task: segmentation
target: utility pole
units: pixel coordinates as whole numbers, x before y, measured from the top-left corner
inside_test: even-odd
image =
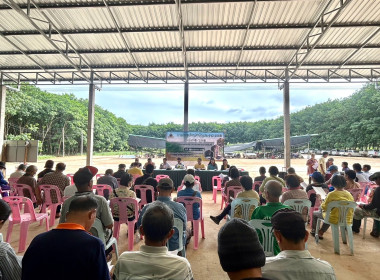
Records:
[[[81,137],[80,152],[81,157],[83,154],[83,132],[81,129]]]
[[[65,155],[65,141],[64,143],[65,138],[64,131],[65,133],[64,128],[64,127],[63,125],[62,132],[62,157],[66,156]]]

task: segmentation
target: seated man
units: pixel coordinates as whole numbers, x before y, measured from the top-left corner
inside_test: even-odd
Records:
[[[106,200],[103,196],[95,195],[92,189],[92,178],[97,174],[97,168],[91,166],[87,166],[79,169],[74,175],[74,182],[78,190],[75,195],[65,200],[62,207],[62,214],[60,218],[60,223],[64,223],[66,220],[66,215],[69,210],[71,202],[78,197],[84,195],[92,197],[98,202],[98,206],[96,210],[96,217],[102,222],[104,231],[105,240],[107,241],[111,236],[111,230],[113,227],[113,218],[110,209]]]
[[[285,179],[287,187],[288,187],[288,191],[284,192],[282,195],[281,199],[281,203],[283,203],[287,200],[292,199],[296,199],[309,200],[308,196],[306,192],[300,188],[300,183],[297,176],[295,175],[287,175]],[[308,211],[307,207],[303,207],[303,217],[305,222],[309,221],[308,220]]]
[[[120,179],[126,172],[125,169],[126,171],[126,165],[124,164],[119,164],[118,168],[118,172],[117,170],[113,175],[113,177],[118,178],[116,179]]]
[[[138,167],[138,163],[135,162],[131,164],[133,165],[128,169],[127,173],[133,175],[133,176],[136,175],[142,176],[144,175],[141,169],[141,168]]]
[[[264,191],[267,201],[266,205],[260,206],[256,208],[252,214],[251,219],[270,220],[274,212],[280,209],[285,208],[289,208],[289,207],[279,202],[279,199],[282,193],[282,186],[280,182],[271,180],[266,183]],[[280,248],[275,240],[273,246],[274,254],[276,255],[280,252]]]
[[[160,164],[160,169],[171,170],[171,166],[170,165],[167,161],[167,158],[163,158],[163,163]]]
[[[140,227],[140,234],[144,236],[145,244],[140,246],[140,251],[127,251],[121,254],[115,267],[114,274],[114,280],[139,279],[178,279],[189,280],[193,279],[191,267],[187,259],[173,254],[169,254],[166,244],[173,235],[174,231],[173,227],[174,221],[174,217],[173,212],[166,204],[159,201],[154,201],[146,210],[142,218],[142,224]]]
[[[356,163],[354,164],[353,165],[353,170],[356,172],[357,182],[369,182],[369,177],[367,178],[362,171],[362,167],[360,163]]]
[[[154,168],[154,166],[150,164],[149,164],[146,166],[145,173],[143,176],[139,177],[135,180],[135,186],[138,185],[149,185],[153,187],[154,189],[154,197],[156,197],[157,189],[156,190],[157,184],[157,182],[155,178],[153,178]],[[146,194],[147,196],[147,201],[148,203],[152,202],[150,189],[148,190]],[[137,190],[135,191],[138,198],[141,198],[141,195],[139,190]]]
[[[333,201],[354,201],[353,197],[349,192],[344,189],[346,185],[346,181],[342,175],[337,175],[332,177],[332,186],[334,187],[334,191],[328,193],[324,201],[321,205],[321,211],[314,211],[313,218],[310,235],[315,236],[317,233],[319,237],[322,241],[324,232],[326,232],[330,225],[323,223],[321,230],[316,228],[318,218],[324,218],[325,212],[328,208],[328,204]],[[329,222],[334,224],[338,224],[339,213],[339,209],[332,209]],[[347,220],[351,220],[352,216],[352,210],[347,215]]]
[[[369,172],[371,170],[371,166],[368,164],[364,164],[362,170],[363,171],[362,175],[369,181],[370,181],[369,177],[373,174]]]
[[[180,203],[175,202],[171,199],[171,195],[173,191],[173,181],[169,178],[164,178],[159,181],[157,188],[158,192],[157,202],[158,200],[166,204],[172,210],[174,214],[174,218],[180,219],[183,223],[183,232],[179,233],[177,229],[175,229],[175,233],[169,240],[169,250],[172,251],[179,249],[179,237],[183,238],[183,245],[186,241],[186,234],[183,233],[187,231],[186,230],[187,216],[185,207]],[[142,210],[139,216],[137,227],[141,227],[140,226],[142,222],[142,218],[145,212],[151,204],[147,204]],[[185,255],[182,256],[185,257]]]
[[[9,243],[3,242],[1,239],[0,244],[0,254],[1,258],[0,265],[0,279],[15,280],[21,280],[21,260],[17,257],[15,252]],[[12,212],[10,207],[4,200],[0,199],[0,231]]]
[[[304,182],[304,180],[301,176],[297,175],[295,169],[292,167],[291,167],[287,169],[287,175],[293,175],[297,177],[300,183]]]
[[[58,225],[56,229],[37,235],[33,240],[27,250],[22,260],[22,280],[34,279],[76,280],[91,279],[106,280],[110,279],[104,248],[101,240],[88,233],[94,222],[96,215],[98,204],[96,199],[88,195],[72,198],[66,217],[66,222]]]
[[[365,217],[374,217],[379,218],[380,216],[380,172],[376,172],[368,178],[372,181],[375,181],[378,186],[375,190],[372,200],[369,204],[359,204],[357,208],[356,208],[354,212],[353,223],[352,228],[353,232],[358,233],[360,232],[361,220]],[[375,220],[373,224],[373,229],[370,234],[374,237],[379,237],[380,233],[380,228],[376,225],[380,224]]]
[[[184,185],[187,187],[177,193],[177,197],[186,196],[190,196],[202,198],[200,192],[193,190],[193,187],[195,183],[195,179],[193,175],[189,174],[186,174],[184,178]],[[199,219],[200,215],[200,206],[198,203],[194,203],[193,206],[193,219],[195,220]]]
[[[293,279],[296,280],[302,280],[306,279],[311,280],[334,280],[336,279],[333,267],[329,263],[312,257],[309,251],[305,249],[305,244],[308,240],[309,234],[305,227],[304,219],[301,214],[292,209],[281,209],[273,214],[271,221],[274,235],[282,251],[276,257],[267,257],[265,266],[262,269],[263,276],[270,279],[283,280]]]
[[[38,179],[42,178],[45,175],[49,173],[54,172],[53,168],[54,166],[54,161],[52,160],[47,160],[44,167],[45,169],[38,174]]]
[[[153,165],[154,169],[156,168],[155,164],[152,160],[151,158],[148,158],[146,163],[144,165],[143,169],[146,169],[146,166],[149,164]]]
[[[178,157],[177,159],[177,163],[174,168],[177,169],[186,169],[185,165],[181,162],[181,158]]]
[[[198,180],[195,180],[193,188],[193,190],[201,192],[200,183]],[[186,173],[186,174],[190,174],[194,176],[195,179],[195,170],[193,169],[188,169]],[[182,180],[181,184],[178,189],[182,189],[184,185],[184,180]]]
[[[266,176],[265,173],[266,175],[266,168],[262,166],[262,167],[259,168],[259,174],[261,175],[254,178],[254,182],[259,181],[259,182],[263,182],[265,180]]]
[[[245,279],[247,280],[260,279],[264,280],[267,278],[262,278],[261,268],[265,265],[265,254],[259,240],[255,229],[250,226],[245,220],[235,218],[223,225],[218,234],[218,254],[221,266],[228,275],[231,280],[241,280]]]
[[[331,176],[330,177],[325,183],[327,185],[331,185],[332,179],[335,176],[341,174],[338,171],[338,167],[335,165],[330,165],[327,170]],[[334,189],[329,190],[331,191]]]
[[[139,158],[136,157],[133,163],[131,163],[130,167],[133,167],[134,164],[139,168],[143,167],[141,166],[143,165],[139,162]]]
[[[203,165],[202,160],[203,159],[199,158],[198,157],[197,162],[194,166],[194,169],[199,170],[204,170],[206,169],[204,163]]]
[[[278,177],[279,171],[277,167],[275,166],[271,166],[268,171],[270,175],[270,176],[265,178],[265,179],[262,183],[259,189],[259,191],[263,193],[263,197],[265,198],[264,188],[265,188],[266,183],[272,180],[277,181],[281,184],[282,187],[285,187],[285,182],[282,178]]]
[[[9,177],[10,178],[19,178],[25,174],[25,171],[27,166],[24,164],[20,164],[15,172],[11,173]]]
[[[114,189],[118,188],[118,184],[117,180],[113,175],[114,173],[112,169],[108,169],[105,171],[105,175],[99,178],[98,177],[97,184],[103,184],[108,185],[112,187],[112,189]]]

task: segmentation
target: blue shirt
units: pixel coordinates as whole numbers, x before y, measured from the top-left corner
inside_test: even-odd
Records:
[[[191,188],[186,188],[178,192],[177,197],[181,197],[186,196],[190,197],[194,196],[194,191],[195,193],[195,197],[197,197],[202,198],[200,193],[197,191],[195,191]],[[194,203],[193,208],[193,219],[196,220],[200,218],[200,207],[199,203]]]
[[[161,196],[157,197],[157,201],[160,201],[166,204],[173,211],[174,215],[174,217],[180,219],[183,223],[183,245],[185,245],[186,239],[186,227],[187,219],[186,210],[184,206],[180,203],[175,202],[169,197],[159,197]],[[175,250],[179,248],[179,233],[177,229],[175,227],[175,232],[173,236],[169,239],[169,251],[171,251]],[[139,228],[142,222],[142,218],[145,212],[149,205],[148,203],[141,211],[139,217],[137,224],[138,229]]]
[[[4,178],[4,176],[1,170],[0,172],[0,186],[2,187],[6,186],[8,187],[8,183]],[[10,188],[6,188],[8,189]]]

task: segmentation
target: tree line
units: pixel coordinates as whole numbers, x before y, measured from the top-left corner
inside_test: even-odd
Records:
[[[23,85],[19,92],[11,91],[7,92],[6,107],[5,134],[7,140],[40,140],[40,153],[45,154],[60,154],[62,150],[62,128],[65,132],[65,154],[75,154],[79,152],[82,134],[86,146],[88,100],[76,98],[73,94],[65,94],[59,95],[46,92],[32,85]],[[380,120],[380,91],[372,84],[368,84],[348,98],[331,100],[312,106],[307,107],[300,111],[291,114],[291,135],[319,134],[312,138],[311,147],[320,149],[335,148],[339,149],[372,148],[378,148],[380,143],[380,132],[379,128]],[[125,119],[116,116],[112,113],[96,105],[95,110],[94,151],[100,152],[128,150],[127,140],[129,134],[134,134],[160,138],[164,138],[167,131],[179,131],[183,129],[182,125],[170,122],[166,124],[132,125],[127,123]],[[231,144],[248,142],[265,139],[283,137],[283,117],[255,122],[230,122],[226,123],[206,122],[189,123],[189,131],[210,132],[224,132],[226,142]]]

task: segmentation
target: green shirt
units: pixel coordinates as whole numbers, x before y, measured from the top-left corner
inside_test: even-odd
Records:
[[[277,202],[268,202],[266,205],[260,206],[256,208],[252,214],[251,220],[252,219],[268,220],[270,221],[273,214],[278,210],[284,208],[288,208],[290,207],[282,204],[283,203]],[[273,245],[274,255],[278,255],[281,251],[277,242],[274,238]],[[263,244],[263,242],[261,234],[259,231],[257,231],[261,244]]]

